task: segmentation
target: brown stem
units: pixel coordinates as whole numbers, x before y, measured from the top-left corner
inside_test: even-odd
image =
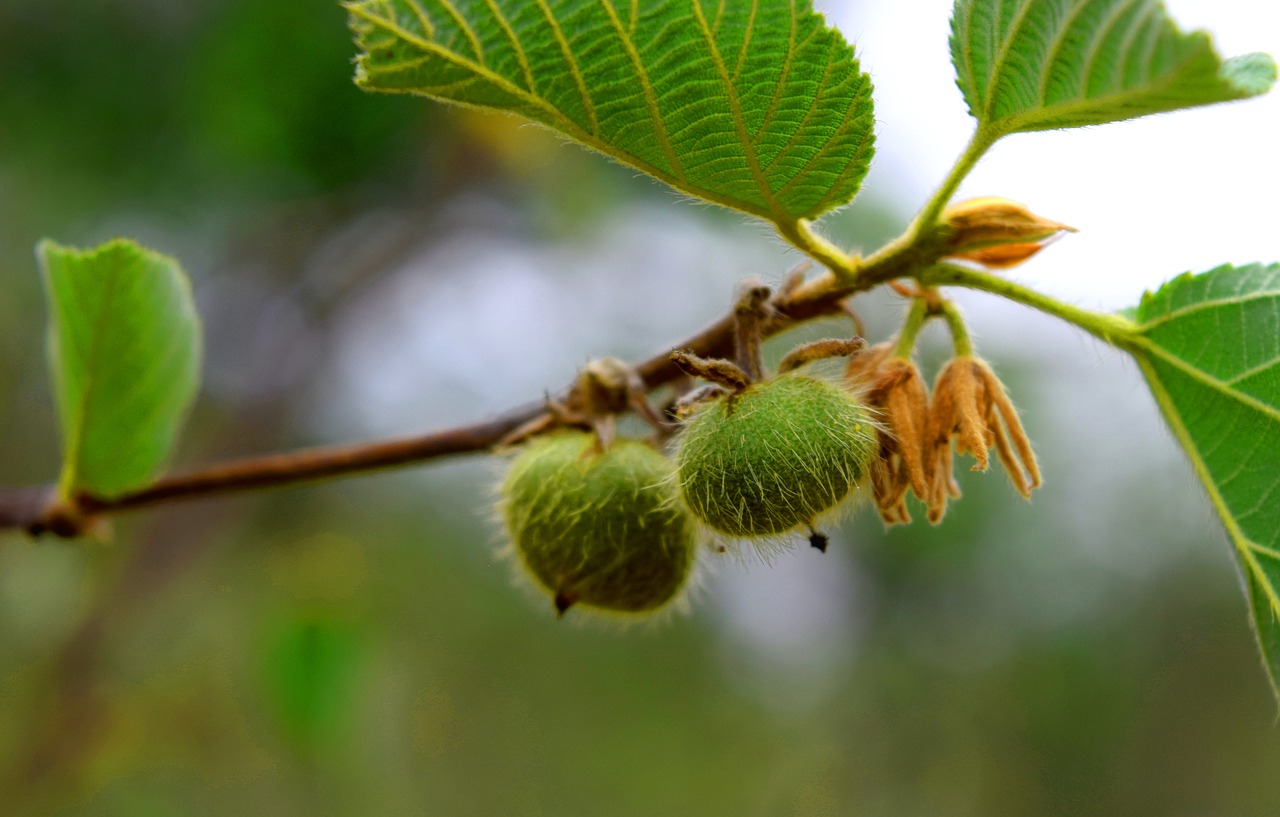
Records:
[[[448,456],[482,451],[492,447],[518,425],[536,416],[543,409],[541,403],[518,409],[486,422],[403,439],[311,449],[247,458],[162,478],[146,488],[111,499],[82,495],[76,498],[80,508],[89,514],[132,508],[196,496],[275,486],[371,471]]]

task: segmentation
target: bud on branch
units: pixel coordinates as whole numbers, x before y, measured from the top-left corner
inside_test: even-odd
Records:
[[[1064,232],[1076,232],[1075,228],[1038,216],[1023,205],[999,197],[982,197],[955,204],[943,211],[942,220],[949,234],[943,256],[973,261],[988,267],[1002,269],[1012,267],[1022,263]]]

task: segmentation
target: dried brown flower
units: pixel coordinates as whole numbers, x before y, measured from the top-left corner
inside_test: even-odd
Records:
[[[879,450],[871,471],[872,493],[883,521],[888,525],[911,522],[905,501],[908,489],[924,500],[927,489],[927,471],[925,465],[925,447],[928,437],[928,394],[924,379],[913,361],[889,356],[890,347],[883,343],[851,359],[846,371],[846,380],[852,388],[861,391],[865,402],[879,413],[881,421],[878,431]]]
[[[929,408],[929,432],[926,446],[928,519],[936,525],[943,518],[948,500],[959,497],[959,489],[953,475],[953,458],[955,454],[968,454],[976,460],[972,470],[987,470],[992,447],[1017,491],[1026,498],[1041,484],[1041,476],[1035,456],[1016,410],[995,373],[986,362],[975,356],[954,357],[940,373],[934,385],[932,402]]]

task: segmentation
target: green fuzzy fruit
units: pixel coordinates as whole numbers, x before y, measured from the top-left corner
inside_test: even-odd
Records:
[[[685,501],[693,513],[714,530],[731,536],[754,537],[778,534],[808,523],[846,498],[867,471],[876,449],[875,427],[866,407],[848,392],[830,383],[799,375],[784,375],[771,381],[750,386],[741,393],[708,403],[691,417],[682,431],[677,459],[678,475]]]
[[[619,438],[602,454],[593,433],[566,431],[535,438],[513,462],[502,487],[501,512],[520,562],[540,586],[551,593],[561,613],[574,603],[609,611],[635,613],[659,609],[678,595],[691,574],[696,550],[696,525],[680,501],[670,460],[647,444]]]

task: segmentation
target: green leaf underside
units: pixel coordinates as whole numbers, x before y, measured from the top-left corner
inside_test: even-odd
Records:
[[[1134,351],[1166,418],[1190,456],[1232,540],[1245,578],[1256,632],[1265,665],[1278,695],[1280,676],[1280,264],[1217,268],[1201,275],[1183,275],[1144,297],[1137,314],[1142,340]]]
[[[1179,32],[1159,0],[956,0],[952,18],[951,50],[958,83],[972,116],[993,135],[1098,124],[1249,97],[1266,92],[1276,80],[1276,65],[1268,55],[1255,53],[1222,61],[1205,32]]]
[[[587,146],[656,177],[687,194],[781,223],[811,218],[851,200],[862,182],[873,152],[873,116],[870,79],[859,69],[852,47],[813,10],[810,0],[364,0],[347,5],[362,53],[357,62],[357,84],[368,90],[415,93],[449,102],[513,112],[550,127]]]
[[[176,261],[125,240],[114,240],[97,248],[83,251],[44,241],[37,247],[51,308],[48,354],[63,437],[63,469],[60,488],[65,494],[82,491],[106,498],[146,485],[170,451],[185,412],[197,389],[200,364],[200,329],[187,278]]]

